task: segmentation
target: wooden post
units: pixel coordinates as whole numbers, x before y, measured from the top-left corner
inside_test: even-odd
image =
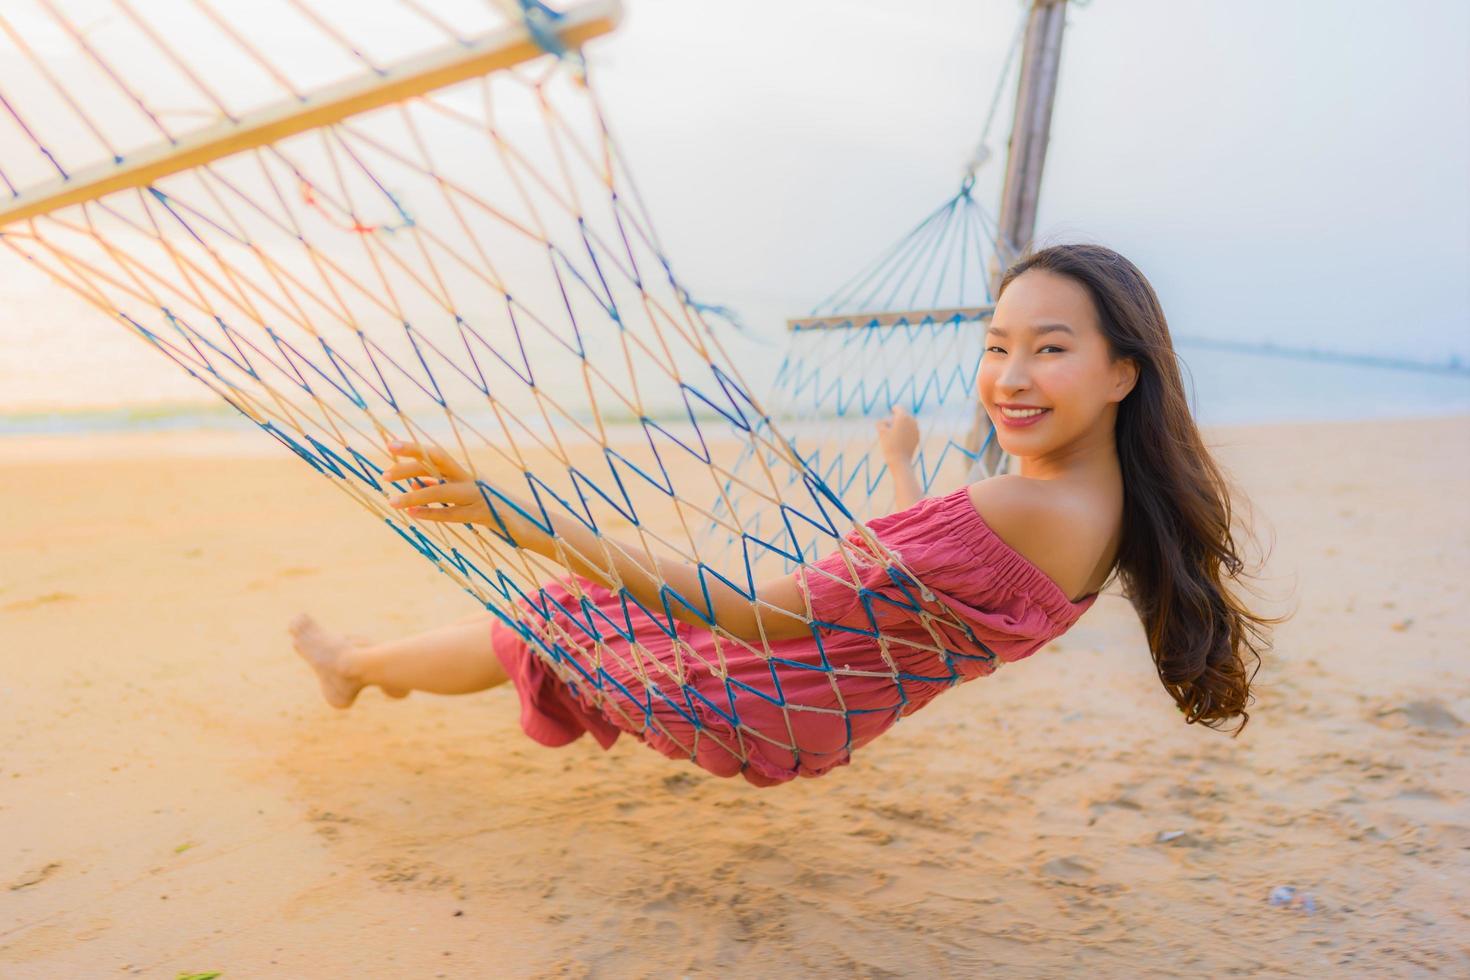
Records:
[[[1023,52],[998,222],[997,253],[991,259],[990,278],[993,296],[1006,268],[1029,246],[1034,236],[1044,164],[1059,73],[1061,46],[1068,0],[1033,0],[1023,43]],[[981,459],[977,460],[969,478],[973,480],[1000,473],[1004,461],[998,443],[992,439]],[[976,453],[993,426],[977,399],[974,425],[966,441],[968,451]]]
[[[1043,172],[1059,72],[1062,39],[1067,9],[1066,0],[1034,0],[1023,44],[1023,55],[998,223],[1000,252],[992,282],[994,288],[1005,268],[1029,246],[1034,235]]]

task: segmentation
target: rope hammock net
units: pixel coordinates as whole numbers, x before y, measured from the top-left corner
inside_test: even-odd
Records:
[[[958,681],[950,634],[973,635],[862,522],[894,509],[882,462],[874,459],[873,420],[903,402],[924,427],[916,467],[924,490],[975,477],[988,432],[978,426],[974,388],[990,296],[981,275],[991,225],[971,195],[973,177],[911,235],[789,329],[789,347],[766,391],[753,390],[720,342],[725,326],[677,280],[606,125],[578,46],[616,23],[617,3],[600,0],[556,13],[538,4],[384,0],[367,13],[349,2],[253,0],[248,13],[222,0],[158,0],[142,11],[132,0],[29,0],[0,13],[0,245],[65,284],[224,400],[349,496],[516,632],[559,677],[594,700],[617,685],[624,701],[649,706],[637,723],[657,728],[669,709],[690,722],[697,741],[710,711],[729,723],[718,749],[743,762],[753,739],[776,740],[797,756],[796,736],[744,725],[740,708],[757,698],[787,714],[848,710],[788,701],[777,676],[782,645],[714,630],[716,643],[696,651],[670,612],[682,605],[709,619],[709,584],[717,579],[755,601],[756,581],[806,566],[856,591],[901,704],[904,673],[872,603],[906,603],[930,632],[928,680]],[[698,567],[703,595],[662,588],[662,608],[650,608],[622,589],[600,605],[590,600],[559,538],[556,563],[517,548],[490,527],[415,521],[386,503],[409,485],[383,483],[389,439],[438,445],[474,470],[490,500],[498,487],[532,502],[528,517],[544,527],[573,520],[596,530],[603,553],[579,557],[611,569],[612,534]],[[706,673],[727,678],[718,696],[696,690],[646,651],[649,623]],[[733,649],[754,651],[774,665],[767,686],[729,680],[721,661]],[[822,659],[797,665],[836,678],[845,668]],[[544,588],[548,576],[564,584],[572,601],[561,605]],[[894,588],[872,589],[871,568],[880,567]],[[819,647],[828,626],[811,623]]]

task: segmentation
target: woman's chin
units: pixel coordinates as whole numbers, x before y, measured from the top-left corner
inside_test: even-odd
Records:
[[[1019,456],[1024,450],[1024,446],[1018,445],[1016,441],[1011,439],[997,439],[996,442],[1000,449],[1006,454],[1013,457]]]
[[[1013,433],[997,440],[1000,447],[1005,453],[1014,458],[1021,458],[1032,457],[1042,454],[1046,449],[1039,439]]]

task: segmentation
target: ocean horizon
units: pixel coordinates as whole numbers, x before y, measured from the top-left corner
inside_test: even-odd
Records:
[[[1470,373],[1461,368],[1371,363],[1352,359],[1334,360],[1309,351],[1233,349],[1212,341],[1177,341],[1192,411],[1201,426],[1470,415]],[[106,433],[212,431],[245,433],[256,426],[226,403],[207,395],[199,399],[95,406],[0,410],[0,437]],[[654,422],[683,418],[682,411],[651,412]],[[614,420],[615,429],[634,426],[632,419]]]

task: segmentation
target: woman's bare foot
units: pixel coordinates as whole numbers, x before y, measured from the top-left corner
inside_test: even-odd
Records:
[[[365,684],[352,670],[349,655],[354,649],[367,645],[368,641],[356,636],[342,636],[328,632],[307,614],[300,614],[288,625],[296,651],[311,665],[317,674],[325,700],[334,707],[344,709],[352,705]],[[383,688],[385,694],[394,698],[405,698],[409,692],[401,689]]]

